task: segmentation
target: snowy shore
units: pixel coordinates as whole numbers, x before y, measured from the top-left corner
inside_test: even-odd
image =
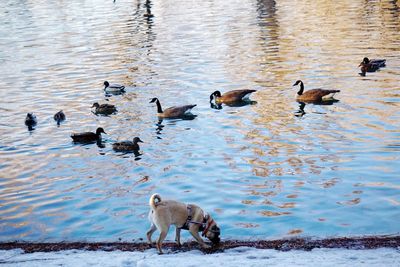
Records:
[[[163,247],[166,254],[158,255],[156,250],[145,243],[93,243],[77,242],[45,243],[7,242],[0,243],[0,266],[7,266],[143,266],[171,266],[175,267],[184,266],[255,266],[400,266],[400,236],[371,236],[365,237],[315,239],[301,238],[270,240],[246,241],[224,241],[217,247],[207,250],[200,250],[197,242],[185,242],[182,247],[178,247],[172,242],[166,242]]]
[[[314,249],[310,251],[299,250],[281,251],[270,249],[259,249],[247,247],[237,247],[217,253],[209,254],[205,254],[198,250],[194,250],[177,253],[166,250],[167,254],[162,255],[158,255],[155,249],[150,249],[143,251],[98,251],[76,250],[67,250],[51,252],[46,252],[24,253],[21,249],[5,250],[0,250],[0,265],[3,266],[39,267],[48,266],[135,266],[139,267],[162,266],[170,267],[191,266],[222,266],[226,267],[235,266],[320,266],[383,266],[388,267],[400,266],[400,250],[393,248],[365,249],[364,250],[329,248]]]

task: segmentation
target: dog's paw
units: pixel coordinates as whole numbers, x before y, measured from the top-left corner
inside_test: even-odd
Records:
[[[211,247],[212,246],[207,244],[203,244],[201,245],[203,249],[210,249]]]

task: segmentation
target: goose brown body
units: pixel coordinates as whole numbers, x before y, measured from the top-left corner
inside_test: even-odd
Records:
[[[250,93],[256,92],[256,90],[246,89],[241,89],[237,90],[234,90],[226,92],[225,93],[221,95],[220,91],[217,91],[213,92],[210,96],[210,103],[215,97],[215,102],[218,103],[229,103],[242,101],[249,97]]]
[[[321,102],[326,98],[332,98],[334,94],[340,92],[340,90],[336,90],[318,89],[312,89],[304,92],[304,85],[302,81],[298,80],[293,86],[300,84],[300,89],[298,92],[297,101],[302,102]]]
[[[144,142],[138,137],[136,137],[132,140],[134,141],[125,141],[117,142],[113,144],[113,149],[116,151],[139,151],[140,148],[138,143],[140,142]]]
[[[105,133],[106,134],[103,128],[99,127],[98,129],[97,127],[96,133],[90,132],[76,133],[72,133],[71,136],[74,142],[91,142],[99,140],[101,140],[101,133]]]
[[[160,102],[157,98],[153,98],[150,102],[150,103],[154,103],[155,102],[157,106],[157,112],[159,117],[162,118],[178,118],[184,116],[188,113],[190,112],[190,110],[196,106],[196,104],[192,105],[176,106],[170,107],[164,110],[162,108]]]

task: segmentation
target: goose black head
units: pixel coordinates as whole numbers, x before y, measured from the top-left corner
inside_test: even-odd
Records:
[[[148,103],[153,103],[157,101],[159,99],[155,98],[152,98],[150,102]]]
[[[108,81],[104,81],[105,90],[107,87],[109,87],[109,82]]]
[[[221,92],[217,90],[218,91],[213,92],[210,96],[210,103],[212,101],[214,96],[217,97],[221,97]]]
[[[100,128],[97,128],[96,133],[96,135],[100,135],[102,133],[107,134],[102,127],[98,127]]]
[[[302,83],[302,81],[300,80],[298,80],[292,85],[295,86]]]

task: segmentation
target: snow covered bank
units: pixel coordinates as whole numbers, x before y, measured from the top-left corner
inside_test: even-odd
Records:
[[[149,249],[142,252],[138,251],[129,252],[127,251],[100,251],[70,250],[51,252],[46,252],[24,253],[21,249],[5,250],[0,250],[0,266],[25,266],[29,267],[56,266],[136,266],[140,267],[161,266],[171,267],[188,266],[222,266],[226,267],[235,266],[332,266],[384,266],[388,267],[395,266],[400,266],[400,250],[393,248],[385,248],[361,250],[347,249],[331,249],[325,248],[308,251],[299,250],[281,251],[269,249],[259,249],[247,247],[239,247],[228,249],[223,252],[210,254],[205,254],[198,250],[176,253],[166,250],[170,254],[158,255],[155,249]]]

